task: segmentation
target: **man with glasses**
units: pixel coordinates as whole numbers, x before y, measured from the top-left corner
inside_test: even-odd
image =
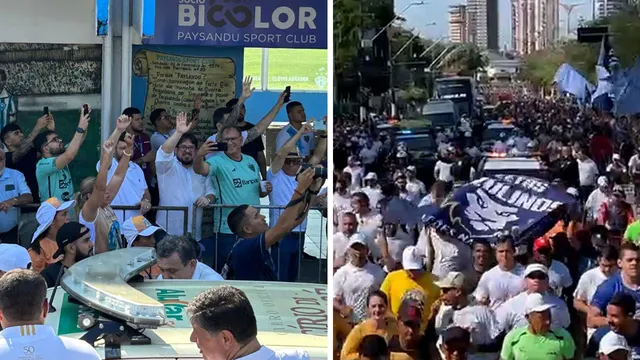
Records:
[[[267,181],[261,189],[261,177],[258,164],[252,157],[242,154],[243,137],[239,128],[235,127],[226,127],[221,130],[221,142],[227,144],[227,148],[223,154],[209,158],[205,163],[205,155],[216,150],[217,142],[209,140],[202,145],[196,155],[193,166],[196,173],[201,175],[210,177],[217,195],[222,205],[236,206],[240,204],[259,205],[261,197],[267,196],[272,190],[271,184]],[[219,270],[224,264],[237,238],[230,229],[226,219],[233,208],[227,207],[214,212],[214,230],[217,234],[215,238],[204,244],[206,253],[211,248],[215,249],[215,261],[212,267]]]
[[[64,201],[70,201],[74,193],[72,178],[68,166],[76,157],[83,142],[86,136],[86,132],[89,122],[89,115],[90,111],[86,114],[80,108],[80,119],[74,135],[71,141],[66,148],[63,142],[54,131],[49,130],[39,133],[34,140],[34,146],[42,155],[36,166],[36,175],[39,191],[39,199],[47,199],[55,197]]]
[[[207,176],[201,176],[194,171],[193,164],[197,149],[198,142],[195,136],[189,132],[189,127],[185,113],[180,113],[177,118],[175,131],[157,151],[156,160],[156,171],[160,196],[160,206],[185,206],[189,208],[187,233],[192,233],[193,206],[197,205],[196,218],[196,230],[193,236],[197,241],[201,241],[201,228],[203,208],[214,202],[216,198],[211,179]],[[170,211],[160,210],[157,215],[157,223],[171,235],[184,235],[183,211]],[[205,249],[202,260],[210,265],[213,261],[213,249]]]

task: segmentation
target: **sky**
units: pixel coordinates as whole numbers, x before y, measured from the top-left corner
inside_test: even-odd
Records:
[[[405,27],[412,28],[416,28],[416,31],[420,31],[422,37],[435,38],[448,34],[448,9],[450,5],[465,4],[466,0],[425,0],[425,5],[411,7],[403,15],[407,20]],[[511,19],[510,0],[499,0],[499,41],[501,48],[506,43],[510,45],[511,29]],[[571,16],[571,28],[575,30],[578,20],[581,16],[587,19],[591,18],[591,0],[561,0],[560,2],[566,4],[584,4],[574,9]],[[408,5],[418,0],[395,0],[395,5],[396,13],[400,12]],[[561,33],[566,35],[566,14],[562,8],[560,9]],[[437,23],[434,25],[427,25],[434,22]]]

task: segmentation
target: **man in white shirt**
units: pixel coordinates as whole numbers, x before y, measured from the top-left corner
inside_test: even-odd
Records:
[[[168,138],[158,150],[155,160],[158,185],[160,196],[160,206],[179,206],[188,208],[188,228],[184,230],[184,211],[168,211],[162,210],[157,212],[157,223],[171,235],[182,235],[186,232],[191,234],[198,241],[202,239],[201,223],[202,225],[203,208],[216,201],[216,197],[212,182],[209,176],[203,176],[196,173],[193,168],[193,160],[197,150],[198,142],[196,138],[192,133],[188,133],[189,127],[187,123],[186,114],[182,113],[177,116],[175,133]],[[192,223],[194,204],[197,208],[195,230]],[[204,262],[213,263],[213,251],[208,258],[204,253]]]
[[[361,164],[357,156],[353,155],[348,158],[348,166],[343,169],[343,173],[347,173],[351,174],[351,184],[350,188],[354,191],[358,191],[362,186],[362,181],[364,177],[364,169]]]
[[[580,199],[584,201],[594,189],[599,172],[597,165],[593,160],[586,155],[584,149],[580,148],[575,152],[574,157],[576,157],[578,164],[580,189]]]
[[[348,245],[352,240],[353,237],[357,237],[362,238],[366,243],[366,240],[363,234],[357,232],[357,220],[355,214],[350,212],[346,212],[341,215],[342,227],[342,232],[337,232],[332,235],[333,251],[334,262],[333,262],[334,270],[344,265],[347,261],[347,253]]]
[[[279,151],[282,146],[286,143],[288,139],[294,136],[307,120],[305,110],[302,104],[297,101],[291,101],[286,106],[286,110],[289,120],[289,124],[282,128],[279,132],[276,138],[276,151]],[[299,152],[305,158],[311,155],[315,146],[315,140],[313,132],[305,135],[297,141],[296,145]]]
[[[379,289],[386,275],[381,267],[368,261],[367,257],[369,249],[365,241],[360,237],[353,237],[348,245],[348,263],[337,270],[333,277],[334,291],[334,309],[341,310],[345,307],[350,307],[353,311],[353,321],[358,322],[367,319],[367,303],[368,295],[373,291]]]
[[[529,264],[524,272],[525,282],[525,291],[508,300],[495,311],[496,317],[501,329],[506,332],[516,328],[528,326],[525,310],[525,305],[530,294],[537,293],[541,294],[545,303],[550,305],[551,313],[551,327],[567,328],[570,324],[570,318],[567,305],[563,300],[550,293],[549,283],[548,270],[543,264]]]
[[[369,197],[370,206],[375,209],[377,208],[378,201],[382,199],[383,197],[381,190],[377,183],[378,179],[376,173],[370,172],[364,177],[364,182],[365,186],[360,190],[363,192]]]
[[[85,341],[81,340],[57,336],[53,328],[44,324],[49,307],[46,297],[47,293],[47,286],[44,279],[38,273],[24,269],[17,269],[7,272],[0,280],[0,324],[3,329],[0,333],[0,359],[75,360],[100,360],[101,358],[95,349]]]
[[[115,211],[119,223],[123,223],[127,219],[141,214],[143,215],[151,209],[150,195],[144,173],[141,167],[133,161],[130,161],[125,177],[119,190],[115,195],[111,203],[112,206],[140,206],[140,210]],[[119,161],[122,157],[127,145],[124,139],[127,133],[123,132],[119,138],[114,156],[111,163],[107,177],[107,182],[110,182],[116,171]],[[96,171],[100,170],[100,160],[96,165]]]
[[[405,174],[407,178],[407,183],[405,187],[407,194],[407,200],[414,204],[414,205],[418,205],[420,201],[423,197],[427,195],[427,190],[425,184],[421,181],[417,179],[416,174],[417,171],[415,166],[411,165],[405,169]]]
[[[533,258],[534,262],[541,264],[548,268],[548,279],[550,290],[553,293],[558,296],[562,296],[564,289],[569,287],[574,283],[569,270],[563,263],[551,258],[552,248],[550,240],[544,236],[535,240],[533,244]]]
[[[204,359],[266,360],[308,360],[309,356],[306,352],[297,350],[282,350],[274,351],[260,344],[257,338],[257,320],[251,303],[243,291],[228,285],[214,287],[199,294],[189,302],[187,310],[193,329],[189,340],[196,343]]]
[[[221,275],[208,266],[198,261],[199,248],[196,242],[184,236],[167,236],[156,245],[157,263],[162,273],[157,280],[168,279],[196,280],[217,281],[224,281]]]
[[[611,188],[608,179],[604,176],[600,176],[597,181],[598,188],[597,188],[589,195],[585,204],[585,212],[587,221],[591,221],[595,222],[597,220],[598,212],[603,203],[607,201],[611,195]]]
[[[586,317],[590,310],[589,306],[598,287],[602,283],[618,271],[617,261],[619,257],[617,249],[611,245],[607,245],[601,249],[598,258],[598,267],[586,271],[580,278],[574,293],[574,300],[573,305],[576,310],[583,313]],[[587,328],[587,338],[585,344],[588,344],[589,340],[595,331],[595,328]],[[583,328],[587,325],[583,323]]]
[[[515,261],[514,255],[515,251],[512,240],[508,237],[498,238],[496,245],[496,257],[498,265],[483,274],[474,293],[475,298],[478,302],[486,304],[493,310],[497,309],[501,304],[520,293],[524,290],[524,282],[523,275],[525,268]]]
[[[372,246],[374,245],[378,230],[382,225],[382,216],[379,211],[371,208],[369,202],[368,196],[364,192],[359,192],[352,195],[352,205],[358,224],[358,231],[364,235],[367,243],[371,244],[370,248],[372,255],[375,259],[379,258],[380,252],[377,246]]]

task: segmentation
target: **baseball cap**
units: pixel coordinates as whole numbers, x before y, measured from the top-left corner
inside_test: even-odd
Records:
[[[289,152],[285,157],[285,158],[290,159],[295,159],[300,158],[302,157],[299,152],[297,148],[295,148],[295,149]]]
[[[402,265],[404,270],[422,270],[424,267],[424,260],[422,255],[416,246],[409,246],[404,249],[402,257]]]
[[[600,176],[597,180],[597,182],[598,186],[602,187],[604,186],[608,186],[609,182],[606,176]]]
[[[83,225],[78,222],[73,221],[63,225],[58,231],[56,238],[56,242],[58,246],[58,250],[54,253],[53,257],[54,259],[64,254],[64,249],[66,245],[70,244],[86,235],[90,233],[89,229]]]
[[[365,176],[364,180],[376,180],[378,179],[376,174],[372,172],[370,172]]]
[[[422,307],[419,301],[415,299],[409,298],[404,298],[401,303],[398,312],[398,319],[405,323],[415,323],[420,324],[422,321],[423,312]]]
[[[541,312],[546,311],[553,307],[553,305],[545,302],[543,295],[538,293],[534,293],[527,295],[525,302],[525,314],[529,314],[535,312]]]
[[[63,211],[68,209],[75,205],[75,200],[65,202],[61,202],[58,198],[52,197],[41,203],[41,204],[37,211],[36,216],[39,225],[32,237],[32,244],[38,236],[39,236],[50,227],[54,219],[57,212]]]
[[[612,331],[610,331],[601,339],[599,347],[599,353],[603,354],[608,355],[616,351],[621,350],[630,351],[630,347],[629,347],[625,337]]]
[[[543,249],[551,249],[552,247],[550,242],[548,238],[544,237],[540,237],[535,240],[533,246],[533,250],[536,251]]]
[[[534,263],[535,264],[530,264],[525,268],[524,277],[526,277],[530,274],[537,271],[540,271],[548,275],[548,268],[542,264]]]
[[[15,244],[0,244],[0,271],[7,272],[14,269],[26,269],[30,268],[31,260],[27,250],[23,247],[19,245]]]
[[[349,248],[356,244],[360,244],[365,246],[367,245],[364,235],[360,233],[354,233],[349,239],[348,246]]]
[[[127,243],[127,247],[131,247],[133,242],[137,236],[149,236],[153,234],[159,230],[163,230],[160,226],[155,226],[149,222],[143,215],[138,215],[126,220],[123,224],[121,228],[121,233],[125,236]]]
[[[436,285],[442,289],[456,288],[460,288],[464,285],[465,279],[464,274],[460,272],[449,272],[445,277],[440,280],[435,282]]]
[[[576,188],[572,187],[571,187],[566,190],[566,192],[570,195],[577,197],[579,196],[579,192]]]

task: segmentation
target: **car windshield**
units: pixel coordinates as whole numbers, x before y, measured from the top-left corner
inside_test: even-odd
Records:
[[[487,128],[483,133],[483,141],[499,141],[506,142],[512,135],[514,128],[503,127],[505,128]]]
[[[413,152],[435,152],[437,149],[437,145],[434,139],[430,136],[426,135],[427,136],[418,136],[402,138],[398,138],[398,142],[404,142],[409,150]]]

